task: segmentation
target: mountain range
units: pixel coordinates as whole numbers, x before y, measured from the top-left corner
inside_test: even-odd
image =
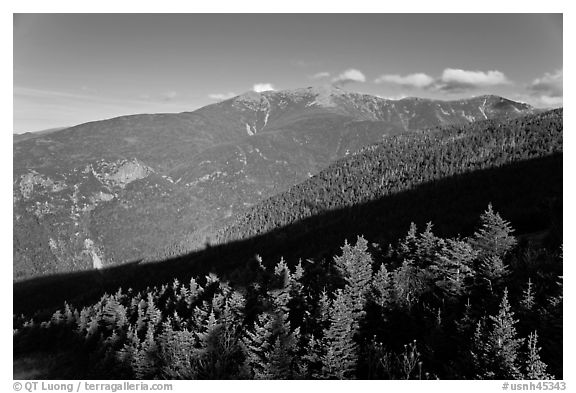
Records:
[[[539,112],[528,105],[492,95],[454,101],[442,101],[413,98],[390,100],[335,88],[314,87],[285,91],[252,92],[189,112],[174,114],[148,114],[125,116],[14,139],[13,149],[14,253],[14,279],[20,279],[41,275],[102,267],[140,260],[157,260],[183,254],[210,242],[216,228],[225,226],[265,199],[284,192],[314,176],[337,160],[354,155],[371,145],[397,136],[429,131],[436,127],[471,123],[480,120],[515,118]]]

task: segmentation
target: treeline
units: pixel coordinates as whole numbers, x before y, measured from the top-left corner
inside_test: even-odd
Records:
[[[366,148],[360,153],[337,162],[317,175],[285,192],[267,199],[256,206],[237,216],[225,227],[212,236],[212,241],[222,243],[266,233],[327,212],[352,207],[455,176],[551,156],[562,153],[563,109],[559,109],[535,115],[531,115],[511,120],[487,120],[464,125],[451,126],[421,132],[387,136],[383,142]],[[406,206],[408,217],[416,217],[409,211],[411,207]],[[481,190],[486,184],[474,184]],[[455,195],[444,195],[448,199]]]
[[[362,237],[344,245],[334,258],[320,261],[306,260],[291,267],[281,259],[273,268],[267,268],[258,256],[246,268],[246,275],[254,278],[249,285],[233,287],[213,274],[184,283],[177,280],[141,291],[121,290],[81,309],[67,304],[48,319],[20,316],[14,318],[14,354],[16,358],[40,351],[57,352],[65,348],[70,351],[63,367],[57,368],[52,378],[71,378],[222,379],[226,378],[287,379],[370,379],[539,379],[562,378],[562,249],[550,249],[518,242],[509,223],[489,206],[480,219],[479,228],[468,238],[442,238],[435,235],[431,223],[421,232],[413,224],[406,235],[382,252],[372,251],[385,248],[369,243]]]

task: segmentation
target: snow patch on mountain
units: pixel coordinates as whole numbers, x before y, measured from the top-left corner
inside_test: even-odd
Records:
[[[488,119],[488,116],[486,115],[485,110],[487,98],[484,98],[484,100],[482,106],[479,107],[480,112],[481,112],[485,119]]]

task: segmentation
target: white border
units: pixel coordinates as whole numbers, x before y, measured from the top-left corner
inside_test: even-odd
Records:
[[[5,1],[2,6],[1,29],[3,59],[2,63],[3,103],[2,107],[6,109],[3,119],[1,166],[1,181],[5,186],[1,195],[2,206],[1,217],[0,249],[2,253],[2,296],[4,306],[11,309],[12,301],[11,274],[12,246],[12,196],[11,192],[12,174],[12,128],[13,108],[12,13],[69,13],[73,12],[128,13],[138,12],[155,13],[183,12],[188,13],[222,12],[233,13],[293,12],[298,13],[373,13],[386,12],[451,13],[455,12],[538,13],[564,13],[564,74],[566,86],[574,86],[571,70],[575,70],[573,52],[568,46],[569,37],[576,37],[574,31],[573,2],[549,0],[529,3],[516,1],[484,0],[472,3],[459,0],[447,1],[426,1],[396,2],[357,0],[351,3],[346,2],[293,0],[286,2],[263,0],[246,2],[227,0],[199,2],[194,1],[178,2],[171,1],[133,2],[114,0],[101,0],[89,2],[73,1],[28,1]],[[243,391],[269,391],[293,393],[294,389],[307,389],[322,388],[341,391],[357,388],[397,391],[409,389],[424,389],[434,392],[460,391],[479,392],[501,391],[502,383],[493,381],[437,381],[433,382],[403,381],[301,381],[281,382],[277,381],[251,382],[200,381],[190,382],[174,381],[175,391],[180,392],[209,389]],[[564,287],[565,295],[564,318],[564,376],[570,390],[576,389],[576,381],[569,369],[574,353],[574,291],[574,266],[576,256],[571,229],[574,224],[574,182],[572,170],[576,169],[574,158],[574,122],[571,114],[572,90],[564,89],[564,107],[569,109],[564,113],[565,134],[564,183],[564,235],[566,239],[564,249]],[[2,324],[1,336],[4,349],[2,357],[2,374],[5,391],[12,391],[12,356],[11,321]]]

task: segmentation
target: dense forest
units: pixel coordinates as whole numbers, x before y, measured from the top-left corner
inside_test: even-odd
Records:
[[[496,119],[384,137],[384,141],[366,148],[352,156],[338,161],[317,175],[285,192],[267,199],[246,212],[235,217],[233,221],[213,235],[212,241],[223,243],[268,232],[302,220],[336,210],[356,206],[388,196],[461,175],[551,156],[562,153],[563,109],[559,109],[539,114],[508,120]],[[406,204],[402,207],[403,215],[410,220],[420,216],[413,206]],[[484,185],[472,184],[463,184],[463,190],[481,191]],[[318,222],[309,225],[309,231],[316,231],[325,224]],[[394,216],[387,219],[397,225],[398,216]],[[467,220],[465,209],[460,216]],[[393,208],[385,214],[395,214]],[[443,197],[453,199],[454,194]],[[496,196],[505,190],[495,191]]]
[[[102,296],[99,301],[81,308],[66,304],[49,318],[18,316],[14,318],[14,351],[17,358],[45,351],[59,359],[42,378],[63,378],[225,379],[233,378],[280,379],[463,379],[541,379],[562,378],[562,249],[544,247],[533,242],[518,241],[510,224],[489,205],[477,223],[477,229],[468,237],[443,238],[436,236],[431,223],[420,229],[412,225],[405,236],[395,242],[383,253],[373,253],[367,240],[360,236],[345,243],[333,258],[325,261],[303,260],[292,267],[281,259],[268,268],[259,256],[250,265],[253,281],[246,286],[234,286],[212,274],[185,282],[177,281],[137,291],[127,288]]]

